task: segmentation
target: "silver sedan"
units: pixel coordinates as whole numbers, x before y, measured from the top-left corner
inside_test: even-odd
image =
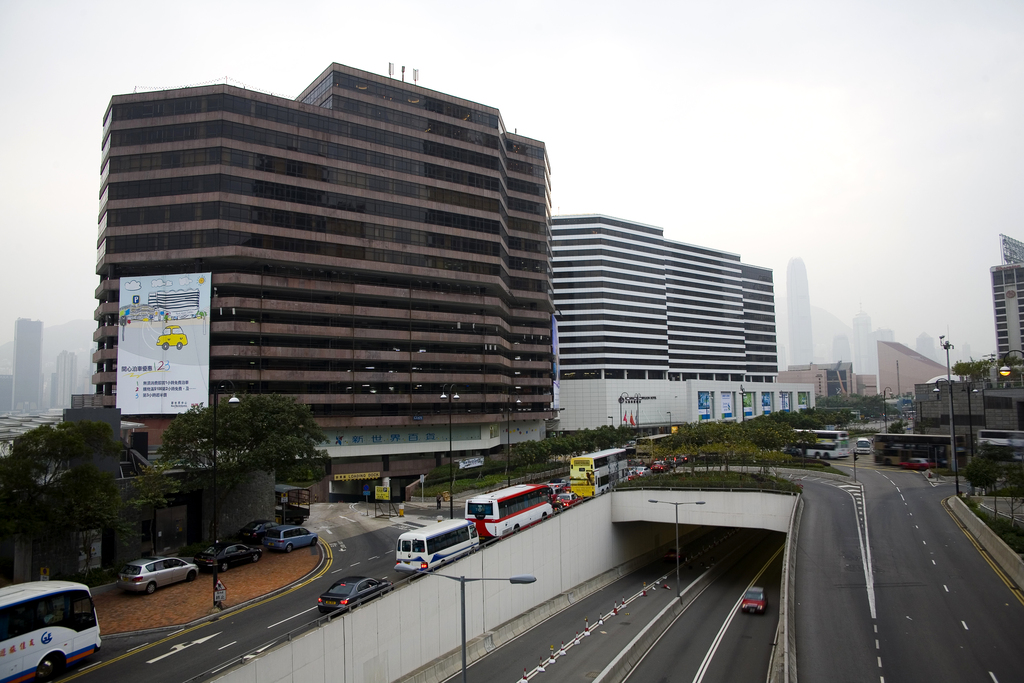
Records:
[[[198,567],[194,564],[177,557],[150,557],[131,561],[125,564],[120,570],[116,584],[120,588],[127,591],[153,593],[156,588],[182,581],[191,581],[195,579],[198,573]]]

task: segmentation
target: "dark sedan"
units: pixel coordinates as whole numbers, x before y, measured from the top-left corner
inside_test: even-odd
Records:
[[[378,596],[389,592],[393,586],[392,582],[384,578],[378,579],[354,576],[343,578],[337,581],[324,593],[318,598],[318,608],[320,613],[327,613],[342,610],[347,610]]]
[[[266,532],[270,529],[279,525],[271,520],[259,519],[250,522],[241,529],[239,534],[245,541],[257,544],[261,544]]]
[[[249,563],[255,563],[261,558],[263,550],[258,547],[251,547],[243,544],[217,543],[212,545],[202,552],[195,555],[193,559],[195,564],[202,569],[212,569],[217,565],[220,571],[227,571],[229,567]]]

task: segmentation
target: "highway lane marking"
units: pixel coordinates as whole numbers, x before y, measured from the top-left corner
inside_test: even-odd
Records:
[[[968,626],[966,625],[965,621],[962,620],[961,623],[963,626],[964,630],[969,630]]]
[[[202,638],[197,639],[189,643],[180,643],[173,646],[170,651],[146,662],[148,664],[152,664],[165,658],[198,644],[201,644],[213,638],[222,632],[218,632]]]
[[[144,643],[142,644],[137,646],[126,651],[127,652],[129,653],[141,648],[145,647],[149,643]]]
[[[367,561],[377,559],[380,557],[378,556],[374,556],[367,559],[369,560]]]
[[[851,496],[855,503],[855,515],[857,522],[858,539],[862,558],[862,566],[864,571],[869,609],[872,621],[876,619],[875,596],[873,582],[871,554],[866,509],[863,501]],[[863,511],[863,518],[857,513]]]
[[[996,677],[993,672],[990,671],[988,672],[991,678],[994,683],[999,683],[997,678]]]
[[[333,555],[329,545],[323,543],[326,560],[322,569],[305,581],[266,599],[254,602],[233,612],[234,615],[265,604],[289,594],[309,584],[323,576],[333,563]],[[141,646],[133,652],[128,652],[96,666],[88,671],[109,665],[127,658],[137,653],[164,643],[183,633],[188,633],[206,627],[215,622],[207,621],[185,629],[180,629],[147,646]],[[84,669],[79,669],[73,674],[64,676],[61,683],[75,679],[88,672]]]
[[[882,668],[882,664],[880,656],[878,656],[877,659],[877,664],[878,668]]]
[[[232,641],[232,642],[225,645],[219,648],[218,647],[218,651],[225,649],[228,647],[237,643],[237,641]]]
[[[922,541],[923,545],[926,545],[926,541]]]
[[[977,551],[993,570],[1022,605],[1024,605],[1024,593],[1015,585],[971,534],[964,524],[954,515],[948,504],[948,500],[953,497],[951,495],[940,503]]]
[[[720,644],[729,626],[738,612],[744,596],[747,590],[754,586],[763,574],[784,549],[784,545],[779,547],[776,551],[766,562],[753,578],[734,605],[730,608],[729,614],[722,626],[719,630],[711,646],[707,652],[692,683],[701,683]]]
[[[948,588],[944,583],[943,587],[948,594],[949,590]]]
[[[286,622],[298,617],[317,608],[318,607],[312,607],[302,611],[292,616],[275,623],[268,626],[267,629],[269,629]]]
[[[934,559],[932,560],[931,560],[933,565],[936,565],[936,561]]]
[[[326,532],[329,534],[333,535],[333,533],[330,529],[326,527],[322,527],[321,530]]]

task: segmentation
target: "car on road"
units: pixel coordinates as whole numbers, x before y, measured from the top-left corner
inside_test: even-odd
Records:
[[[556,509],[566,509],[575,505],[582,501],[582,499],[578,494],[571,492],[564,492],[557,495],[553,504]]]
[[[643,466],[639,466],[634,469],[634,476],[645,476],[650,473],[647,467]]]
[[[262,555],[263,551],[261,547],[252,547],[244,544],[217,542],[210,546],[202,552],[197,554],[193,559],[195,563],[199,568],[212,570],[215,566],[221,571],[227,571],[230,567],[242,564],[258,562]]]
[[[665,462],[661,461],[655,461],[651,466],[650,470],[652,474],[663,473],[667,471],[667,467]]]
[[[745,593],[742,599],[740,609],[743,612],[748,612],[762,614],[766,611],[767,605],[767,595],[762,587],[751,586]]]
[[[270,528],[263,537],[263,545],[270,549],[289,553],[294,549],[307,546],[315,546],[318,540],[317,535],[304,527],[285,525]]]
[[[325,592],[318,599],[318,609],[320,613],[326,613],[351,609],[369,600],[387,593],[393,588],[393,583],[385,578],[377,579],[359,576],[352,576],[339,579]]]
[[[258,519],[248,523],[240,530],[239,534],[245,541],[257,544],[261,544],[263,538],[268,530],[279,525],[275,521],[263,519]]]
[[[912,470],[926,470],[932,468],[932,462],[925,458],[911,458],[908,460],[900,463],[900,465],[903,469]]]
[[[158,337],[156,345],[166,350],[171,346],[175,346],[178,350],[188,343],[187,337],[180,326],[176,325],[168,325],[163,329],[163,334]]]
[[[128,562],[120,569],[116,583],[117,587],[130,592],[144,592],[151,595],[157,588],[183,581],[193,581],[198,573],[197,565],[176,557],[147,557]]]

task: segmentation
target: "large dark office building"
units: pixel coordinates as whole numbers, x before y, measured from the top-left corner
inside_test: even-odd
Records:
[[[395,489],[447,459],[450,447],[457,458],[504,452],[509,404],[520,399],[511,417],[512,442],[544,437],[545,419],[552,418],[552,312],[549,236],[549,167],[544,143],[506,132],[498,109],[333,63],[294,101],[225,84],[114,96],[104,117],[97,266],[96,390],[106,406],[116,404],[119,280],[179,273],[212,273],[210,384],[228,381],[240,392],[289,394],[309,406],[329,437],[331,499],[361,493],[362,486],[389,477]],[[172,415],[131,416],[160,432]]]

